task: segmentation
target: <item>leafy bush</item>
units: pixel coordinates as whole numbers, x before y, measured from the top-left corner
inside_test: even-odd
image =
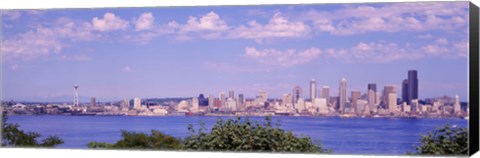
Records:
[[[416,154],[429,155],[468,155],[468,132],[467,128],[461,128],[453,126],[448,124],[441,128],[436,128],[436,130],[429,132],[425,135],[422,135],[421,140],[421,145],[416,148]]]
[[[7,115],[6,112],[3,112],[2,117],[2,146],[8,146],[29,147],[53,147],[64,143],[65,142],[58,137],[56,136],[50,136],[40,142],[36,141],[38,140],[36,139],[40,137],[40,134],[35,132],[26,132],[22,130],[19,129],[19,125],[18,124],[14,124],[6,123],[7,119]]]
[[[277,127],[273,127],[272,124],[271,117],[266,117],[266,122],[262,125],[257,122],[253,122],[246,118],[243,122],[239,116],[235,119],[229,119],[225,122],[219,118],[209,133],[203,132],[206,130],[203,123],[201,124],[201,128],[196,132],[192,125],[189,125],[188,129],[191,135],[184,139],[184,149],[189,150],[200,150],[233,151],[247,151],[270,152],[316,152],[320,153],[325,152],[330,152],[329,150],[325,150],[322,146],[313,144],[309,137],[298,137],[289,131],[287,132],[280,128],[279,129],[280,124],[276,124]]]
[[[326,150],[320,145],[315,145],[309,137],[297,137],[291,131],[287,132],[280,128],[278,122],[274,128],[270,117],[266,117],[266,123],[262,125],[257,122],[252,122],[247,118],[243,122],[239,116],[237,119],[229,119],[224,122],[220,117],[209,133],[206,133],[205,123],[201,123],[201,127],[197,132],[192,125],[187,126],[190,134],[183,141],[179,139],[164,134],[158,131],[153,130],[151,135],[140,133],[122,131],[122,135],[123,139],[118,141],[114,144],[99,142],[92,142],[88,143],[88,148],[103,148],[110,149],[114,148],[129,149],[148,149],[187,150],[235,151],[283,152],[331,152],[330,150]]]
[[[130,132],[122,130],[121,132],[123,138],[115,143],[116,144],[112,144],[101,142],[91,142],[86,145],[90,148],[96,148],[119,149],[150,149],[171,150],[176,150],[181,148],[181,140],[171,136],[165,134],[159,131],[152,130],[150,135],[144,133]]]

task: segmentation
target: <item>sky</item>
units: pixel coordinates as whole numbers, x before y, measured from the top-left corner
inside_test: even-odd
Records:
[[[269,98],[280,98],[285,93],[291,93],[295,86],[301,86],[304,98],[309,96],[309,81],[316,78],[318,88],[329,86],[331,95],[337,95],[341,78],[348,80],[348,91],[357,90],[366,93],[368,83],[376,83],[378,92],[388,85],[396,85],[397,96],[401,96],[401,82],[406,79],[408,70],[418,70],[420,99],[447,95],[451,97],[458,94],[463,102],[468,100],[468,2],[419,2],[413,3],[374,3],[352,4],[224,6],[71,9],[29,10],[3,10],[1,17],[1,44],[3,96],[4,100],[35,101],[71,101],[73,97],[73,84],[79,84],[80,102],[87,102],[89,97],[96,97],[98,101],[112,101],[134,97],[147,98],[194,97],[202,93],[215,95],[232,90],[237,94],[242,93],[248,98],[255,97],[260,89],[267,91]]]

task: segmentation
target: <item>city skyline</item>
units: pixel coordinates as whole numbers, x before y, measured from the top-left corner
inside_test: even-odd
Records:
[[[348,94],[353,91],[367,92],[367,84],[374,83],[378,93],[387,85],[396,85],[397,98],[402,98],[402,84],[408,70],[414,69],[419,72],[419,98],[460,95],[460,101],[467,101],[467,67],[468,57],[467,46],[468,2],[439,3],[429,2],[423,5],[411,3],[354,4],[344,5],[335,4],[274,6],[196,7],[177,7],[74,10],[43,10],[5,11],[2,15],[3,99],[24,100],[32,101],[72,95],[71,86],[76,83],[79,87],[80,102],[87,102],[83,98],[95,97],[97,101],[108,100],[121,100],[134,97],[145,98],[191,97],[201,94],[218,96],[221,92],[227,93],[232,90],[237,94],[244,94],[246,98],[253,98],[259,90],[267,90],[269,98],[282,98],[283,93],[290,93],[295,86],[299,86],[304,99],[309,97],[310,79],[315,79],[317,98],[323,86],[330,86],[330,96],[337,96],[339,80],[344,77],[348,80]],[[387,16],[380,13],[399,8],[403,10]],[[432,11],[436,7],[438,12]]]

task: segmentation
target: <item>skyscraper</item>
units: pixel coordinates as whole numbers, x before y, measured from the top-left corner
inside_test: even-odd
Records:
[[[243,94],[239,94],[238,97],[237,103],[238,101],[237,107],[242,110],[244,110],[245,100],[244,95]]]
[[[322,89],[321,94],[321,98],[325,98],[327,103],[328,106],[329,100],[329,96],[330,98],[329,93],[329,88],[330,90],[329,86],[323,86]]]
[[[76,83],[74,86],[74,101],[73,106],[79,106],[78,93],[78,87],[79,87]]]
[[[193,97],[192,100],[192,109],[193,111],[197,111],[199,107],[199,99],[197,97]]]
[[[90,102],[90,106],[96,106],[96,98],[95,97],[91,97],[90,101],[91,100]]]
[[[141,99],[137,97],[135,98],[134,99],[134,109],[139,109],[141,106]]]
[[[268,99],[267,92],[263,90],[260,90],[258,91],[259,95],[258,97],[260,98],[260,102],[266,102]]]
[[[123,103],[123,107],[121,108],[126,109],[127,109],[127,111],[130,106],[130,101],[128,99],[124,99]]]
[[[208,101],[208,106],[210,109],[214,109],[215,103],[215,99],[213,95],[211,94],[209,94]]]
[[[383,95],[382,94],[383,100],[383,108],[386,109],[390,109],[390,104],[391,100],[390,97],[394,97],[389,95],[389,94],[394,93],[395,93],[395,105],[396,103],[396,93],[395,86],[393,85],[387,85],[389,86],[384,86]]]
[[[377,100],[376,102],[377,95],[376,97],[377,90],[376,89],[376,84],[372,83],[368,84],[368,93],[367,91],[368,98],[368,102],[369,110],[371,111],[375,111],[376,108],[377,110],[376,104]]]
[[[402,83],[402,102],[404,102],[409,103],[408,94],[408,79],[404,79]]]
[[[301,97],[301,88],[299,86],[295,86],[293,90],[293,96],[292,105],[295,105]]]
[[[397,111],[397,94],[395,93],[389,93],[388,96],[388,107],[387,105],[389,112],[393,113]]]
[[[418,84],[417,71],[415,70],[409,70],[408,73],[408,98],[409,100],[418,99]]]
[[[454,98],[455,102],[454,100],[454,107],[453,105],[454,109],[454,114],[457,114],[461,112],[461,108],[460,104],[459,97],[458,95],[455,95],[455,100]]]
[[[340,82],[339,91],[339,96],[338,107],[337,107],[339,112],[342,113],[344,112],[344,108],[347,101],[347,80],[344,78],[342,78]]]
[[[226,105],[226,101],[225,94],[224,92],[221,92],[219,96],[220,103],[220,107],[224,107]]]
[[[357,102],[358,99],[360,99],[361,93],[360,91],[352,91],[351,94],[351,106],[352,106],[350,110],[352,112],[357,113],[359,108]]]
[[[235,98],[233,89],[232,91],[229,91],[229,97],[228,98],[236,99]]]
[[[316,83],[315,79],[311,79],[310,84],[310,100],[312,101],[317,97],[316,92]]]

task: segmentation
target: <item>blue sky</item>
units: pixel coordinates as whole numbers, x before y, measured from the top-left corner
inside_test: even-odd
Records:
[[[52,101],[60,97],[68,98],[73,95],[73,84],[79,84],[79,96],[97,97],[99,101],[109,101],[118,99],[138,97],[146,98],[183,97],[196,96],[200,93],[216,95],[233,89],[236,94],[243,93],[249,98],[254,97],[259,89],[266,90],[271,98],[279,98],[284,93],[291,93],[294,86],[302,86],[304,97],[308,97],[309,79],[316,78],[318,87],[330,86],[332,94],[337,94],[340,78],[345,77],[348,82],[348,90],[359,90],[365,94],[368,83],[376,83],[378,92],[386,85],[396,85],[399,97],[401,93],[400,84],[410,69],[418,70],[420,98],[459,94],[462,101],[467,101],[468,35],[468,2],[430,2],[423,3],[337,4],[308,5],[238,6],[131,8],[32,10],[10,10],[2,12],[2,35],[3,97],[7,99]]]

